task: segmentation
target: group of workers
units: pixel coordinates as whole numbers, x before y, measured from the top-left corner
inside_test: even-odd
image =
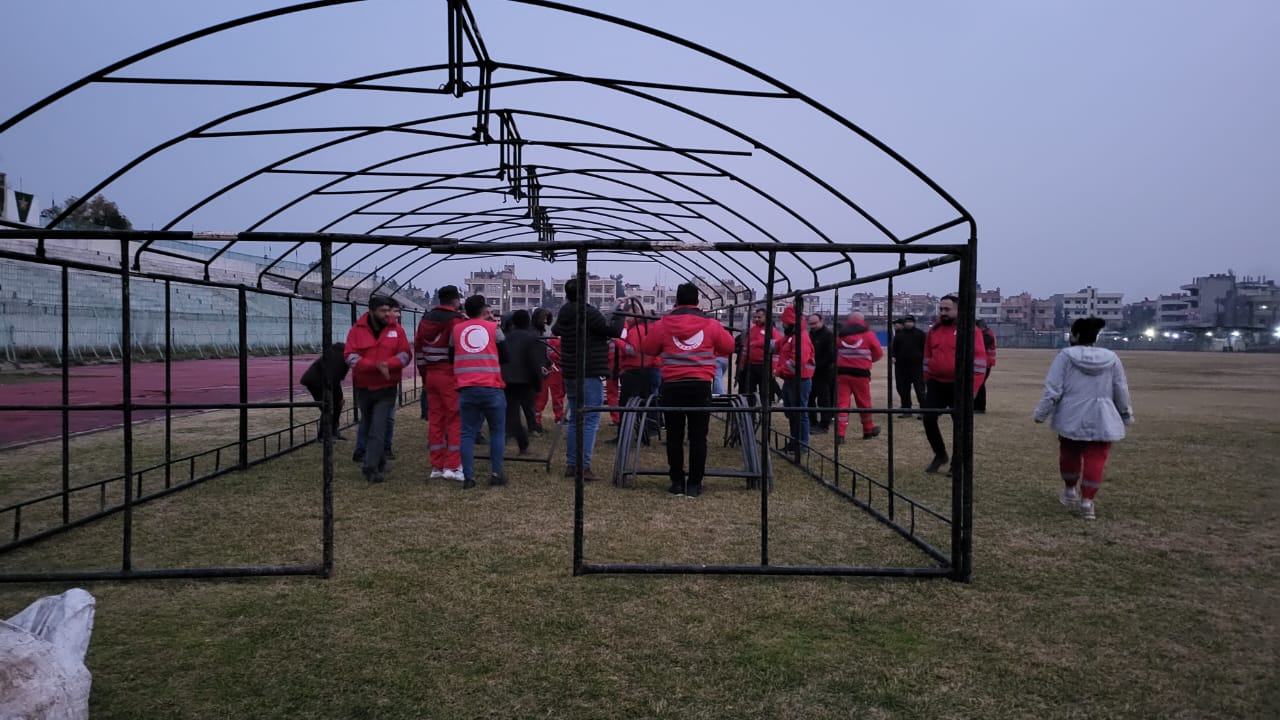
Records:
[[[401,376],[412,365],[422,378],[431,478],[447,478],[475,488],[475,445],[483,440],[482,426],[488,424],[490,485],[505,485],[504,458],[508,436],[515,440],[521,454],[527,452],[531,436],[542,432],[541,417],[549,400],[557,423],[566,422],[566,476],[597,480],[591,464],[601,413],[577,413],[579,354],[583,356],[582,406],[626,405],[630,398],[657,395],[666,431],[671,494],[701,495],[706,461],[711,399],[732,357],[737,357],[739,391],[768,403],[781,396],[791,437],[783,451],[807,451],[811,433],[828,433],[833,408],[871,408],[871,369],[886,353],[861,313],[852,312],[833,334],[816,314],[801,321],[793,304],[781,313],[781,332],[767,324],[764,309],[755,310],[751,327],[736,337],[699,308],[699,287],[689,282],[677,288],[675,309],[655,319],[634,299],[622,299],[610,320],[589,303],[580,317],[577,282],[571,279],[565,286],[565,300],[554,320],[547,309],[517,310],[500,327],[483,295],[466,298],[452,285],[438,289],[438,304],[424,314],[411,341],[399,323],[400,304],[384,295],[371,297],[368,311],[354,323],[343,346],[336,345],[302,377],[317,400],[326,382],[334,395],[334,435],[342,403],[341,380],[350,368],[360,420],[354,457],[371,484],[386,478]],[[896,320],[892,346],[901,408],[911,409],[913,390],[922,409],[950,408],[955,398],[955,297],[948,295],[939,303],[938,320],[927,334],[915,327],[911,316]],[[981,388],[994,363],[994,337],[981,327],[975,331],[975,388]],[[934,457],[926,471],[937,472],[949,460],[935,412],[921,416]],[[880,435],[871,413],[859,413],[863,440]],[[836,444],[845,442],[848,412],[835,413]],[[640,433],[646,445],[659,427],[652,413]],[[578,423],[582,423],[582,467],[578,469]],[[587,341],[579,350],[579,324]]]

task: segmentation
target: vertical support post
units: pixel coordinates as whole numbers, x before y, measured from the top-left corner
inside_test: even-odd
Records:
[[[765,292],[765,322],[763,338],[763,356],[764,378],[760,380],[761,391],[760,405],[762,414],[760,425],[761,439],[760,437],[762,463],[760,488],[761,492],[761,556],[760,565],[765,566],[769,565],[769,539],[768,535],[769,501],[772,479],[772,465],[770,449],[772,409],[772,374],[769,369],[772,364],[772,345],[770,341],[773,325],[773,288],[776,278],[776,252],[771,250],[768,254],[768,277]]]
[[[170,464],[172,460],[172,410],[170,406],[172,400],[172,323],[171,280],[165,279],[164,284],[165,293],[164,316],[164,323],[165,343],[164,347],[165,403],[165,435],[164,440],[165,462],[165,489],[171,487],[172,481],[171,468]]]
[[[976,303],[976,229],[960,259],[960,278],[956,349],[956,398],[952,404],[953,438],[952,519],[952,564],[952,579],[967,582],[971,579],[971,507],[973,428],[974,370]]]
[[[323,577],[331,577],[334,561],[333,466],[334,462],[333,439],[330,434],[323,444],[322,457],[322,533]],[[332,240],[321,240],[321,269],[322,335],[323,353],[333,342],[332,271]],[[325,382],[323,392],[321,425],[328,421],[334,400],[329,382]],[[290,352],[292,368],[292,343]]]
[[[122,572],[128,574],[132,569],[132,531],[134,495],[133,490],[133,432],[132,371],[131,310],[129,263],[129,240],[121,239],[120,244],[121,322],[122,350],[121,354],[122,372],[121,390],[123,406],[122,410],[123,434],[123,469],[124,503],[122,525]]]
[[[835,337],[837,356],[837,367],[834,378],[835,387],[830,399],[833,405],[839,407],[839,387],[840,379],[838,367],[838,356],[840,344],[840,331],[841,327],[839,299],[839,288],[834,289],[833,305],[832,330]],[[833,446],[834,484],[836,488],[840,488],[840,456],[841,444],[837,441]],[[839,422],[839,412],[837,409],[835,420],[838,434]]]
[[[587,249],[579,248],[576,252],[577,256],[576,281],[577,286],[575,303],[576,319],[574,330],[576,346],[576,376],[574,380],[576,388],[572,410],[575,420],[572,424],[576,445],[576,453],[573,461],[575,468],[573,575],[579,575],[583,564],[584,528],[584,497],[585,419],[583,415],[586,365],[586,326],[585,319],[588,290],[587,265]]]
[[[808,397],[801,397],[803,367],[802,352],[804,338],[800,333],[807,333],[807,324],[805,320],[803,295],[795,295],[793,302],[795,310],[795,324],[792,329],[794,341],[794,357],[792,358],[794,370],[793,382],[797,390],[796,407],[803,407],[807,409],[801,411],[801,419],[797,424],[800,432],[803,432],[804,415],[807,414]],[[807,443],[802,443],[800,437],[794,437],[793,442],[793,459],[797,465],[801,465]],[[784,406],[788,403],[784,391]]]
[[[69,368],[70,360],[69,349],[70,345],[69,330],[69,268],[63,264],[61,271],[61,401],[63,407],[61,414],[61,450],[62,522],[66,524],[70,522],[69,433]]]
[[[885,407],[894,408],[894,367],[895,359],[892,353],[894,334],[893,324],[894,308],[894,275],[888,278],[887,289],[886,314],[886,378],[887,378]],[[894,461],[895,413],[889,412],[886,419],[887,431],[887,460],[888,516],[892,521],[895,517],[895,474]]]
[[[237,293],[238,297],[239,367],[239,401],[242,405],[239,412],[239,434],[238,463],[241,470],[246,469],[248,465],[248,409],[242,406],[248,403],[248,350],[247,307],[247,294],[244,286],[240,286]]]
[[[289,447],[295,446],[295,411],[292,404],[295,400],[294,353],[295,338],[294,333],[294,298],[291,294],[287,299],[288,329],[287,337],[288,345],[287,357],[288,365],[288,380],[289,388],[288,392],[289,410]],[[322,351],[322,358],[327,350],[327,345]]]

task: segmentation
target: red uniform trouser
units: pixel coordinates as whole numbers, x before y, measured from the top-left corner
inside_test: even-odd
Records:
[[[460,440],[461,423],[455,377],[452,372],[427,370],[423,376],[424,387],[427,394],[428,420],[428,437],[430,461],[433,470],[447,470],[461,467]]]
[[[565,408],[565,392],[562,372],[553,372],[544,377],[541,389],[536,397],[535,406],[535,415],[540,424],[542,415],[550,398],[553,409],[554,421],[558,423],[563,419]]]
[[[861,377],[845,374],[839,374],[837,385],[837,405],[842,408],[849,407],[851,395],[855,402],[854,407],[863,408],[871,407],[871,398],[870,377]],[[848,412],[839,412],[837,419],[837,436],[844,438],[848,422]],[[860,418],[864,433],[870,433],[874,428],[874,422],[873,415],[869,413],[861,413]]]
[[[611,377],[606,381],[605,390],[605,405],[615,406],[618,404],[620,387],[618,379]],[[620,422],[620,412],[614,411],[609,413],[613,425],[618,425]]]
[[[1066,486],[1074,488],[1079,481],[1083,499],[1092,500],[1099,490],[1105,465],[1109,455],[1111,443],[1104,441],[1078,441],[1059,436],[1060,446],[1059,463],[1061,476]]]

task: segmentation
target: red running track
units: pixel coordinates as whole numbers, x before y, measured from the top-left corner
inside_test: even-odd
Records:
[[[239,368],[237,359],[178,361],[172,364],[172,403],[239,403]],[[108,404],[122,402],[122,367],[116,364],[72,368],[70,376],[70,404]],[[0,446],[59,437],[61,433],[61,411],[8,411],[0,413]],[[249,402],[287,400],[289,392],[289,363],[287,357],[249,358],[248,365]],[[0,385],[0,405],[45,405],[61,403],[61,375],[55,372],[46,380]],[[132,398],[137,403],[164,403],[164,362],[135,363],[132,374]],[[75,433],[123,425],[122,412],[86,410],[70,412],[70,431]],[[310,395],[297,381],[316,356],[295,356],[294,365],[295,399],[310,401]],[[135,421],[164,417],[164,410],[139,410],[134,412]],[[196,411],[174,411],[175,417]]]

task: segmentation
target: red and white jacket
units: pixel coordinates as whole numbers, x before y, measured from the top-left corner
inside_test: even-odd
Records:
[[[654,323],[640,322],[633,318],[628,318],[622,330],[621,338],[614,342],[621,343],[620,370],[624,372],[630,370],[659,367],[661,363],[661,358],[644,353],[642,349],[643,341],[652,331]]]
[[[456,324],[452,327],[450,345],[452,349],[455,383],[458,388],[473,387],[506,388],[501,373],[501,360],[498,346],[503,340],[502,333],[495,322],[474,318]]]
[[[883,349],[876,335],[864,324],[855,322],[846,324],[840,328],[837,339],[837,374],[861,377],[869,377],[873,363],[880,360],[884,354]]]
[[[437,306],[426,313],[419,322],[415,335],[414,348],[419,375],[428,371],[453,374],[453,367],[449,359],[448,351],[454,325],[466,319],[457,309],[447,306]]]
[[[368,390],[377,390],[397,386],[401,379],[401,371],[412,360],[411,349],[403,328],[393,321],[384,326],[379,334],[375,335],[369,323],[370,314],[366,311],[349,330],[344,348],[344,356],[348,365],[352,370],[353,387]],[[381,362],[386,362],[390,378],[384,377],[376,366]]]
[[[775,328],[770,327],[766,336],[766,327],[753,324],[749,329],[747,334],[745,352],[747,365],[760,365],[764,363],[765,343],[782,341],[783,337]]]
[[[774,374],[781,378],[788,379],[796,377],[796,339],[800,337],[800,379],[808,379],[813,377],[815,370],[814,351],[811,338],[806,330],[800,329],[795,333],[785,336],[776,349],[773,359],[773,366]]]
[[[958,325],[954,323],[949,325],[935,323],[930,329],[926,337],[923,365],[925,379],[948,383],[955,383],[956,345]],[[976,393],[985,379],[987,367],[987,358],[980,330],[974,327],[974,389]]]
[[[647,355],[661,356],[662,362],[662,378],[664,382],[687,380],[712,381],[715,375],[715,356],[728,356],[732,354],[734,346],[733,338],[717,320],[708,317],[696,306],[677,306],[674,310],[652,325],[641,343],[641,351]]]

